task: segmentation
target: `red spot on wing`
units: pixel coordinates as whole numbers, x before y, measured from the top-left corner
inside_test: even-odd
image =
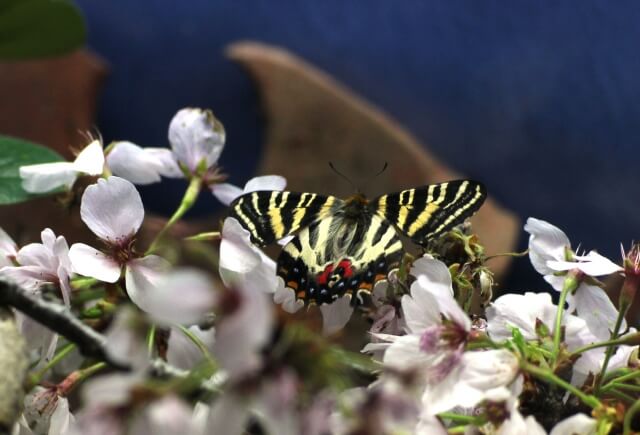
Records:
[[[335,269],[333,263],[326,266],[324,271],[318,275],[317,279],[317,283],[321,285],[326,285],[330,277],[334,275],[334,270],[340,268],[342,268],[341,278],[347,279],[351,277],[354,272],[351,260],[345,259],[339,262]]]

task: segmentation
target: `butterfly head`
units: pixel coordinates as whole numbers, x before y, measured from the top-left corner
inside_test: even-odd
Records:
[[[344,204],[343,212],[345,218],[357,218],[363,215],[368,207],[369,201],[362,193],[357,193],[345,199]]]

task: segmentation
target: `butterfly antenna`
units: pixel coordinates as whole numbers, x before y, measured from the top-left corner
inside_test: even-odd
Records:
[[[372,175],[371,179],[375,179],[376,178],[380,175],[386,170],[388,166],[388,162],[385,162],[382,169],[377,173],[373,176]]]
[[[344,179],[353,187],[356,192],[360,192],[360,189],[345,175],[336,169],[332,162],[329,162],[329,165],[332,170],[338,175]]]

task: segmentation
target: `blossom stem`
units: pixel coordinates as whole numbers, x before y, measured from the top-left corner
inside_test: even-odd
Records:
[[[632,422],[633,418],[640,410],[640,400],[637,400],[627,411],[624,418],[623,429],[623,435],[629,435],[633,433],[631,427]]]
[[[39,384],[46,372],[52,368],[65,358],[72,351],[77,347],[74,343],[69,343],[57,352],[47,364],[43,368],[36,372],[31,376],[31,381],[33,385]]]
[[[594,408],[601,406],[601,402],[594,396],[585,393],[576,387],[557,376],[549,370],[546,370],[532,364],[522,362],[520,367],[524,370],[538,378],[547,382],[554,384],[563,388],[579,398],[582,402],[591,407]]]
[[[466,424],[477,424],[477,417],[473,416],[465,415],[458,414],[453,412],[444,412],[439,414],[438,413],[438,417],[442,419],[447,419],[457,423]]]
[[[551,361],[553,365],[556,362],[560,351],[560,346],[562,338],[562,320],[565,308],[564,307],[569,294],[577,289],[579,285],[578,275],[581,272],[577,271],[570,271],[567,275],[564,281],[563,288],[560,295],[554,326],[553,347],[553,351]]]
[[[194,205],[200,191],[202,184],[202,179],[199,177],[193,177],[177,210],[174,213],[153,241],[145,254],[148,255],[154,252],[157,248],[158,244],[167,232],[176,222],[180,220],[185,213]]]
[[[640,371],[633,371],[631,372],[619,377],[612,380],[600,388],[602,392],[607,391],[612,388],[613,388],[618,384],[622,384],[627,381],[640,377]]]
[[[577,349],[571,353],[572,356],[577,355],[596,348],[610,346],[615,346],[619,345],[626,344],[627,340],[623,338],[619,338],[617,339],[613,339],[601,342],[593,343],[582,347]]]
[[[58,386],[58,390],[61,395],[66,395],[74,388],[80,383],[97,372],[109,366],[104,362],[99,362],[88,367],[83,369],[77,370],[68,375]]]
[[[617,346],[611,344],[606,350],[605,356],[599,376],[596,382],[595,390],[596,394],[599,392],[603,380],[610,360]],[[631,304],[625,303],[621,304],[617,319],[613,330],[611,334],[611,340],[615,340],[618,336],[623,321],[630,305]]]
[[[190,241],[204,241],[217,240],[221,238],[221,233],[218,231],[215,231],[211,232],[207,232],[201,233],[188,237],[187,237],[183,240]]]
[[[153,356],[154,347],[155,345],[156,327],[155,325],[151,325],[147,335],[147,348],[149,357]]]

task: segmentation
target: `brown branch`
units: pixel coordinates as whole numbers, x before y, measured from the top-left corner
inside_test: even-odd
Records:
[[[87,357],[92,357],[104,361],[115,369],[124,371],[131,370],[129,367],[111,358],[106,349],[106,340],[105,336],[97,332],[74,316],[66,306],[56,303],[47,301],[40,297],[36,296],[12,282],[0,280],[0,304],[12,307],[28,316],[44,326],[61,335],[77,345],[81,353]]]

